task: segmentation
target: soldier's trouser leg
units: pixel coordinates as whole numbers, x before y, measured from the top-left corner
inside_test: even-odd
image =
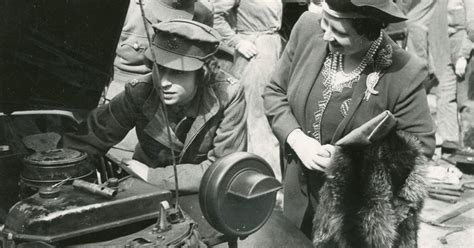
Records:
[[[456,145],[459,145],[459,130],[457,112],[457,86],[458,82],[452,65],[448,65],[445,71],[441,75],[439,79],[439,85],[437,91],[437,133],[442,139],[445,144],[449,142]]]

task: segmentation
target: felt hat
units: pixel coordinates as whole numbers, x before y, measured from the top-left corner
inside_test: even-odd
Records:
[[[324,12],[332,16],[339,18],[373,18],[388,23],[394,23],[404,21],[407,19],[405,15],[399,7],[391,0],[326,0],[321,3]]]

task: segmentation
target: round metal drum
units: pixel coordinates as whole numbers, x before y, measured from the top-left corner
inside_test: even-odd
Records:
[[[34,153],[24,158],[24,169],[21,175],[21,178],[23,182],[29,185],[34,185],[39,187],[56,183],[70,177],[72,180],[87,177],[94,173],[86,153],[75,150],[63,148],[64,149],[56,149],[39,152]]]
[[[263,226],[270,216],[275,204],[275,199],[277,191],[281,188],[281,184],[274,178],[274,174],[270,166],[260,157],[251,153],[241,152],[237,152],[221,158],[211,165],[205,173],[201,182],[199,199],[202,212],[209,223],[217,230],[227,235],[244,237],[251,234]]]

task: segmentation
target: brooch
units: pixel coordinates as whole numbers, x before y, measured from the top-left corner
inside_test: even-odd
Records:
[[[366,81],[366,90],[364,94],[364,100],[368,101],[371,95],[377,95],[379,92],[374,89],[378,82],[381,74],[380,70],[369,74]]]
[[[364,94],[364,101],[368,101],[371,95],[376,95],[379,93],[375,88],[383,74],[383,70],[389,67],[392,63],[392,53],[393,51],[391,46],[387,45],[385,48],[381,49],[376,58],[374,62],[375,71],[371,73],[367,76],[366,85],[366,90]]]

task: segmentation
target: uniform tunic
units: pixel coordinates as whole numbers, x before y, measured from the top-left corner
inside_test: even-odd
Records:
[[[78,133],[64,135],[64,146],[93,154],[102,155],[125,136],[129,130],[135,127],[139,143],[136,147],[133,158],[155,169],[148,172],[148,181],[154,184],[160,185],[168,189],[173,189],[174,180],[173,169],[171,165],[170,148],[173,147],[177,156],[181,190],[189,192],[197,192],[201,178],[207,167],[218,158],[233,152],[245,150],[247,132],[245,124],[246,114],[246,106],[242,88],[236,80],[221,72],[214,83],[199,88],[197,94],[181,116],[171,116],[171,126],[175,127],[171,135],[171,143],[168,138],[167,127],[158,93],[154,88],[150,77],[142,82],[127,85],[125,91],[120,94],[109,103],[94,110],[82,125]],[[182,130],[177,126],[182,119],[189,119],[193,120]]]
[[[151,73],[151,68],[147,65],[149,62],[144,54],[149,45],[148,44],[147,31],[152,37],[154,33],[151,25],[163,21],[154,9],[164,7],[157,3],[161,0],[143,0],[145,16],[149,24],[147,30],[145,27],[140,7],[140,0],[130,0],[129,7],[116,50],[116,56],[114,60],[114,68],[112,80],[107,89],[104,100],[108,101],[124,90],[125,84],[132,81],[136,82],[142,77]],[[195,3],[195,7],[193,20],[203,23],[209,26],[213,25],[212,7],[208,0],[204,0]],[[137,138],[132,130],[121,143],[117,144],[116,148],[109,151],[116,156],[129,157],[130,153],[125,151],[132,151],[137,142]]]

